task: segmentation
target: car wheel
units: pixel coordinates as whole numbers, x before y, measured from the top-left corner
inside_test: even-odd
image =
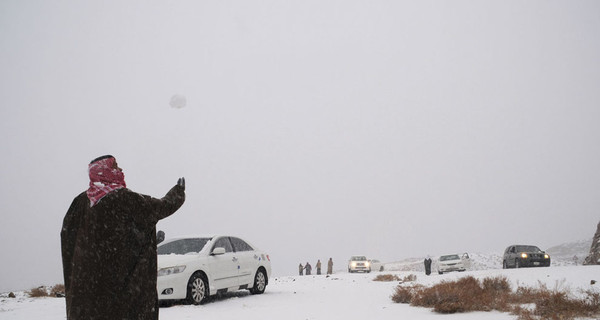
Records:
[[[198,305],[205,301],[208,296],[208,288],[207,281],[204,276],[198,273],[193,274],[188,283],[187,289],[187,293],[186,302],[196,305]]]
[[[438,272],[440,275],[444,273],[442,271],[438,271]]]
[[[260,268],[255,275],[253,287],[249,291],[253,294],[261,294],[265,291],[267,283],[267,278],[264,271]]]
[[[515,268],[520,268],[520,264],[518,259],[515,259]]]

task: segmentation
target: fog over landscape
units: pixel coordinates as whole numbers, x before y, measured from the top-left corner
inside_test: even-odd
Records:
[[[295,275],[298,264],[333,258],[335,269],[343,270],[350,255],[359,254],[385,261],[462,252],[501,253],[509,244],[532,244],[544,249],[568,242],[592,239],[600,218],[600,36],[600,2],[596,1],[254,1],[83,1],[0,0],[0,216],[0,251],[0,293],[63,282],[59,230],[72,199],[88,188],[87,164],[99,155],[114,154],[124,173],[128,189],[161,198],[182,176],[186,178],[186,202],[178,212],[157,224],[168,236],[226,234],[242,237],[270,254],[274,276]]]

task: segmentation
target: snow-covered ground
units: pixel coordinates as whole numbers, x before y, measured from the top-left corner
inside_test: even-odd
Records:
[[[215,299],[201,306],[185,305],[176,305],[160,309],[160,320],[207,319],[296,319],[300,320],[333,319],[376,319],[380,320],[413,319],[436,319],[440,320],[463,319],[516,319],[511,314],[496,312],[476,312],[464,314],[444,315],[436,314],[429,309],[413,307],[392,302],[390,298],[399,282],[377,282],[372,279],[379,274],[395,274],[402,278],[411,274],[417,275],[416,283],[429,286],[444,280],[452,280],[469,275],[479,278],[492,277],[505,275],[514,286],[536,286],[540,283],[544,284],[550,289],[567,289],[574,294],[590,289],[600,291],[600,282],[592,285],[591,280],[600,281],[600,266],[561,266],[545,268],[511,269],[507,270],[497,269],[479,270],[439,275],[437,273],[427,276],[420,272],[408,271],[393,271],[375,272],[368,274],[349,274],[341,271],[329,277],[323,276],[289,276],[272,278],[264,295],[250,295],[244,291]],[[64,298],[30,298],[20,291],[15,298],[7,298],[7,293],[0,296],[0,319],[22,320],[39,319],[56,320],[65,319]]]

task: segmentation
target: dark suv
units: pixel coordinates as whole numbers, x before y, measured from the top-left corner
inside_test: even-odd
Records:
[[[532,267],[544,266],[549,268],[551,261],[550,256],[536,246],[528,245],[513,245],[506,248],[503,257],[503,269],[511,268]]]

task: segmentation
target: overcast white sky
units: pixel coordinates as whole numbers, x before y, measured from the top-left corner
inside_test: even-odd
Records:
[[[464,251],[499,252],[512,243],[536,244],[544,249],[564,242],[592,238],[600,217],[600,1],[359,1],[355,0],[325,1],[59,1],[1,0],[0,5],[0,247],[0,291],[27,289],[35,285],[62,283],[59,233],[63,218],[73,198],[88,187],[87,164],[92,158],[109,153],[115,155],[125,174],[128,188],[161,198],[181,175],[187,178],[187,200],[181,210],[157,225],[170,236],[195,233],[239,235],[270,253],[275,275],[296,274],[298,262],[332,259],[341,270],[351,254],[363,254],[386,261]],[[168,107],[173,94],[184,94],[188,105],[181,110]]]

